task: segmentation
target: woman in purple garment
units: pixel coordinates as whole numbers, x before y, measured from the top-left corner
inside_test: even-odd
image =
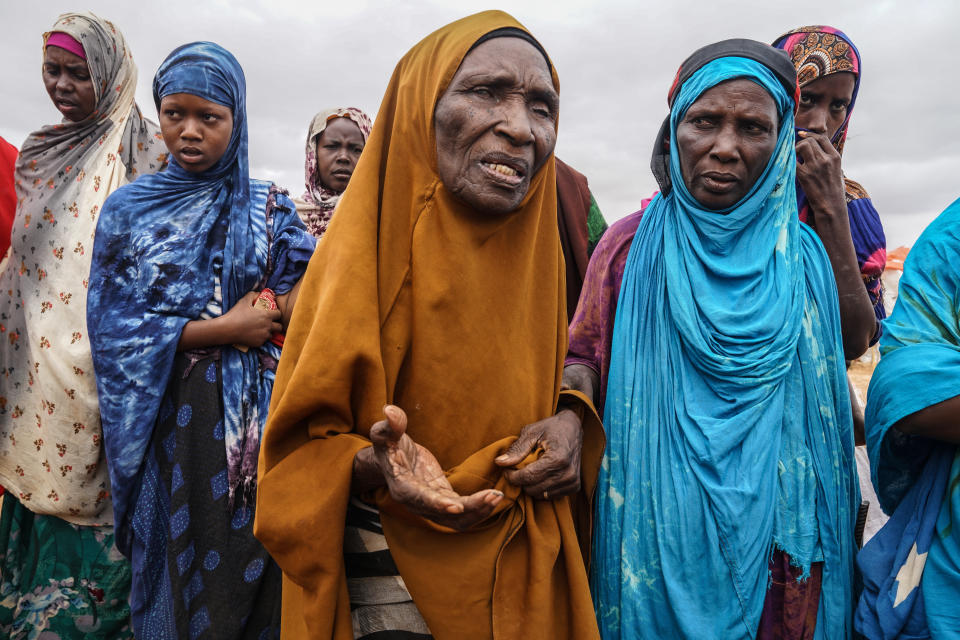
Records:
[[[797,156],[804,164],[798,164],[797,196],[800,219],[816,231],[831,259],[838,287],[845,354],[848,360],[858,357],[879,338],[880,322],[886,315],[883,303],[881,277],[886,261],[886,241],[879,215],[864,187],[842,174],[841,159],[850,119],[860,86],[861,74],[861,59],[856,47],[843,32],[828,26],[806,26],[794,30],[778,38],[772,45],[787,52],[797,71],[801,95],[795,122],[798,132]]]

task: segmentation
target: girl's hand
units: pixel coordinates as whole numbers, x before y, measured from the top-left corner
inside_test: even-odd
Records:
[[[260,293],[252,290],[242,297],[222,318],[225,329],[230,338],[224,342],[249,347],[260,347],[271,338],[274,333],[282,331],[282,327],[280,323],[281,313],[279,309],[267,310],[253,307]]]
[[[819,216],[847,216],[845,189],[840,155],[825,135],[802,131],[798,133],[802,139],[795,145],[798,159],[797,170],[797,178],[806,195],[814,216],[815,224],[819,226]]]

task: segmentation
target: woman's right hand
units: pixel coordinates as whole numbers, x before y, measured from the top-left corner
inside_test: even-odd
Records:
[[[358,492],[374,484],[370,479],[379,475],[385,481],[393,500],[403,505],[412,512],[439,524],[460,531],[468,529],[488,517],[504,496],[500,491],[489,489],[480,491],[468,496],[462,496],[454,491],[437,459],[425,448],[417,444],[406,434],[407,416],[399,407],[388,405],[384,408],[385,419],[371,426],[370,437],[373,446],[359,451],[354,460],[354,491]]]
[[[253,348],[258,348],[271,339],[274,333],[282,331],[282,327],[280,323],[281,313],[279,309],[266,310],[253,306],[260,294],[254,290],[245,295],[222,317],[226,330],[231,337],[227,343],[242,345]]]

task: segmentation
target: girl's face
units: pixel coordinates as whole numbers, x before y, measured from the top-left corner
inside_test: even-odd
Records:
[[[316,140],[317,171],[321,185],[336,192],[342,192],[348,184],[365,144],[361,130],[356,123],[346,117],[338,117],[329,121]]]
[[[232,110],[227,107],[192,94],[181,93],[167,95],[161,99],[159,114],[159,122],[166,146],[177,162],[185,170],[196,173],[204,172],[214,166],[225,153],[229,145],[233,127]]]

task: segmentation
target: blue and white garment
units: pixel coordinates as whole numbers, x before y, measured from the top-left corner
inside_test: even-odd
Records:
[[[607,447],[597,489],[591,579],[601,632],[605,640],[636,637],[754,639],[768,586],[768,562],[774,547],[782,550],[806,573],[812,562],[824,561],[816,638],[848,638],[851,631],[855,507],[859,501],[836,289],[828,258],[815,234],[797,221],[792,97],[766,65],[741,57],[721,57],[702,66],[681,85],[669,118],[670,174],[681,177],[675,130],[688,108],[707,90],[728,79],[747,78],[764,88],[774,99],[780,119],[777,146],[763,174],[739,203],[720,211],[703,209],[678,178],[668,195],[658,194],[646,209],[627,258],[615,323],[604,419]]]
[[[960,217],[960,203],[958,199],[928,227],[910,252],[900,281],[897,305],[885,323],[880,342],[881,359],[871,379],[866,412],[866,432],[873,482],[883,509],[891,518],[861,551],[857,561],[863,575],[864,589],[856,614],[856,630],[870,638],[915,638],[960,639],[960,448],[954,445],[905,434],[893,427],[898,421],[918,411],[960,395]]]
[[[115,193],[106,201],[97,227],[88,301],[88,322],[101,407],[106,455],[109,464],[119,548],[128,553],[130,531],[126,517],[136,496],[141,470],[183,327],[200,316],[214,296],[214,264],[221,264],[222,310],[228,310],[247,292],[269,287],[279,294],[288,293],[303,272],[316,244],[297,216],[293,202],[266,182],[249,179],[244,75],[235,57],[215,43],[200,42],[179,47],[161,64],[152,87],[157,108],[165,95],[185,92],[229,107],[233,114],[233,130],[226,152],[214,166],[201,174],[186,171],[171,157],[167,171],[142,178]],[[230,497],[239,489],[248,497],[254,491],[260,435],[265,422],[273,380],[272,371],[261,371],[261,356],[278,358],[279,348],[268,342],[261,348],[244,352],[231,347],[222,347],[222,396]]]

